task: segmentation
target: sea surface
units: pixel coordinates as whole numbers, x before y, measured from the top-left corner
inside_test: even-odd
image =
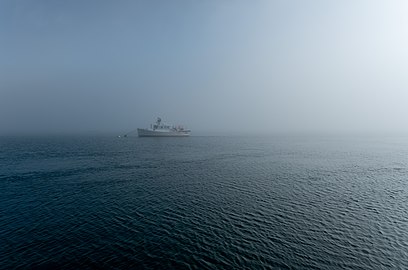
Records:
[[[0,269],[6,269],[203,269],[408,269],[408,137],[285,137],[281,136],[261,137],[224,137],[161,138],[71,137],[0,137]]]

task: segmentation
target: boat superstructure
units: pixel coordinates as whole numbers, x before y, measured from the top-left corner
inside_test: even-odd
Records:
[[[181,126],[176,126],[170,125],[163,123],[160,117],[158,117],[155,123],[151,124],[150,128],[144,129],[139,128],[137,129],[139,138],[140,137],[185,137],[190,135],[190,130],[186,129],[185,129]]]

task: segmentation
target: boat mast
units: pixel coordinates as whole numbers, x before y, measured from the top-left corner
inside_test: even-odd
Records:
[[[157,117],[157,120],[155,125],[153,125],[153,130],[157,129],[158,128],[159,128],[161,122],[161,118],[159,117]]]

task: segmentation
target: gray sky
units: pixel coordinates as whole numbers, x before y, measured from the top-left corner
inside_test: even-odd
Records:
[[[253,1],[81,1],[26,1],[2,0],[0,4],[0,134],[16,133],[93,132],[121,132],[149,125],[158,116],[175,124],[184,124],[198,133],[235,132],[250,131],[254,133],[297,132],[371,132],[408,131],[408,1],[383,0],[305,1],[301,0]]]

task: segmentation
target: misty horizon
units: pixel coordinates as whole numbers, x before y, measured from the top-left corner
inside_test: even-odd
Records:
[[[398,0],[309,1],[295,0],[225,0],[175,0],[171,1],[123,0],[1,0],[0,5],[0,240],[0,268],[9,269],[329,269],[408,269],[407,251],[408,241],[408,124],[408,1]]]
[[[1,1],[0,11],[0,135],[19,134],[122,134],[140,127],[147,127],[159,116],[169,123],[184,125],[192,130],[192,135],[241,134],[299,134],[320,133],[407,134],[408,128],[405,123],[408,115],[408,80],[405,73],[408,68],[408,4],[403,1],[310,2],[294,1],[222,2],[218,1],[194,2],[182,1],[154,3],[147,1],[125,1],[118,3],[103,1],[64,2],[60,1]]]

